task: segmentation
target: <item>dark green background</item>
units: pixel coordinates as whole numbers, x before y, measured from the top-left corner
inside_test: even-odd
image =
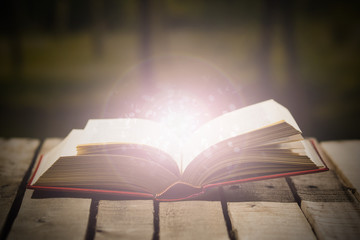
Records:
[[[108,112],[104,111],[109,105],[114,106],[113,101],[131,103],[131,99],[141,98],[147,87],[154,83],[140,78],[129,77],[144,60],[161,58],[165,56],[180,56],[185,66],[194,59],[202,65],[209,65],[209,72],[216,70],[220,74],[214,85],[229,86],[241,97],[232,99],[236,106],[243,106],[267,99],[273,98],[289,108],[306,136],[312,136],[322,140],[359,138],[360,134],[360,80],[359,56],[360,40],[359,4],[354,1],[287,1],[283,0],[265,1],[194,1],[156,0],[100,1],[34,0],[28,1],[16,0],[1,4],[0,61],[0,137],[63,137],[73,128],[83,128],[88,118],[114,117],[130,110],[119,103],[119,107]],[[161,65],[152,64],[153,71],[164,71]],[[113,98],[114,91],[117,97]]]

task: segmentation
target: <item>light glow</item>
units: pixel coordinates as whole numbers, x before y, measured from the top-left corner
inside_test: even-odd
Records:
[[[196,113],[185,110],[186,109],[179,110],[172,108],[168,108],[165,112],[161,114],[159,122],[165,127],[171,131],[174,135],[179,137],[179,141],[180,146],[183,146],[185,141],[189,138],[192,132],[197,128],[199,124],[199,120],[197,119],[196,118]]]

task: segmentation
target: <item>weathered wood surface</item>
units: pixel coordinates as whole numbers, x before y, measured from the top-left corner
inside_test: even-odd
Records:
[[[31,199],[32,190],[27,190],[18,216],[15,221],[8,237],[8,239],[84,239],[85,237],[89,215],[90,199],[62,198],[36,199]]]
[[[26,190],[22,205],[9,234],[9,239],[37,238],[44,239],[82,239],[94,236],[98,239],[129,238],[138,239],[160,238],[189,239],[229,239],[229,225],[236,232],[239,239],[315,239],[315,234],[318,239],[358,239],[360,235],[360,210],[358,201],[348,187],[355,187],[353,178],[348,178],[349,185],[343,186],[336,173],[347,175],[338,163],[335,168],[328,172],[262,181],[246,183],[223,187],[221,198],[217,189],[213,189],[196,201],[180,202],[162,202],[154,209],[153,200],[100,200],[97,211],[91,203],[91,199],[71,198],[51,198],[35,199],[31,198],[33,190]],[[10,198],[9,205],[7,210],[2,207],[0,213],[6,212],[5,218],[18,188],[31,161],[39,140],[20,139],[22,148],[10,140],[1,140],[0,164],[1,200]],[[343,163],[341,149],[336,150],[330,143],[325,148],[329,157]],[[46,151],[58,143],[61,139],[47,139],[44,144],[41,151]],[[356,158],[359,148],[345,148],[348,155]],[[95,235],[89,235],[89,219],[94,221]],[[16,187],[11,187],[7,181],[12,181],[13,176],[17,183]],[[227,209],[223,210],[220,199],[226,203]],[[4,189],[10,189],[13,195],[5,193]],[[14,173],[20,168],[22,173],[18,175]],[[352,165],[351,172],[359,168]],[[27,163],[17,165],[18,161]],[[24,153],[19,154],[20,148]],[[29,152],[27,158],[25,152]]]
[[[162,202],[159,207],[160,231],[160,239],[229,239],[225,221],[223,215],[221,203],[217,201],[189,201],[185,202]]]
[[[250,182],[224,187],[224,197],[228,203],[228,212],[233,230],[237,235],[239,239],[315,239],[315,236],[310,226],[298,205],[295,201],[294,196],[285,178],[280,178],[263,181]]]
[[[356,189],[358,199],[360,200],[359,194],[360,186],[360,140],[353,140],[351,141],[334,141],[322,142],[321,145],[324,150],[330,157],[335,169],[346,185],[348,187]]]
[[[153,200],[141,200],[119,201],[112,201],[102,200],[99,202],[98,209],[95,239],[152,239],[154,230],[154,226],[153,221],[154,217],[153,212]]]
[[[249,182],[230,186],[223,186],[225,199],[229,202],[236,201],[242,201],[240,202],[249,201],[257,201],[280,202],[295,202],[293,195],[289,186],[285,179],[286,178],[280,178],[276,179],[272,179],[264,181]]]
[[[40,141],[36,139],[16,138],[10,139],[6,139],[0,138],[0,228],[3,229],[3,227],[20,185],[24,178],[25,174],[29,168],[34,156],[35,151],[39,145]]]
[[[304,201],[300,204],[306,216],[313,227],[319,239],[353,239],[355,240],[360,238],[360,209],[358,204],[350,202],[318,202]]]
[[[321,173],[290,177],[290,183],[294,189],[297,199],[301,204],[301,208],[304,214],[312,226],[316,234],[319,239],[359,239],[360,220],[359,203],[352,193],[346,186],[344,186],[338,177],[334,169],[329,170],[331,171]],[[332,155],[328,153],[327,154],[332,160]]]
[[[296,193],[302,201],[303,200],[321,202],[342,202],[351,201],[352,197],[350,193],[346,189],[339,180],[336,174],[333,170],[328,170],[330,171],[320,173],[296,176],[290,178],[295,187]]]
[[[230,202],[228,206],[229,213],[233,228],[237,233],[239,239],[316,239],[310,225],[307,221],[299,207],[296,203],[262,202]]]
[[[33,199],[31,197],[33,190],[27,189],[19,213],[11,229],[8,239],[84,239],[86,235],[91,199],[69,198],[55,198]],[[59,143],[60,139],[47,139],[44,143],[40,153],[46,152],[58,143]]]

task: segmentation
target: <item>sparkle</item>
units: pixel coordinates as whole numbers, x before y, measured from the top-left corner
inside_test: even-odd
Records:
[[[194,113],[190,113],[184,109],[180,110],[176,110],[172,108],[169,108],[161,113],[161,117],[159,122],[165,126],[163,127],[165,127],[171,131],[177,136],[179,136],[181,143],[183,144],[186,139],[187,138],[188,138],[197,126],[196,114],[195,116]]]

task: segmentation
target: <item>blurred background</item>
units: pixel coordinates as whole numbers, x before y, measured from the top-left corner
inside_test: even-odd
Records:
[[[360,68],[359,64],[360,34],[359,4],[355,1],[265,0],[246,1],[236,0],[88,0],[14,0],[1,3],[0,40],[0,137],[64,137],[72,128],[83,128],[89,118],[120,117],[150,117],[155,111],[170,107],[164,105],[195,105],[195,111],[204,111],[203,105],[211,111],[201,115],[203,122],[227,111],[271,98],[286,106],[293,114],[305,136],[311,136],[323,140],[360,138]]]

